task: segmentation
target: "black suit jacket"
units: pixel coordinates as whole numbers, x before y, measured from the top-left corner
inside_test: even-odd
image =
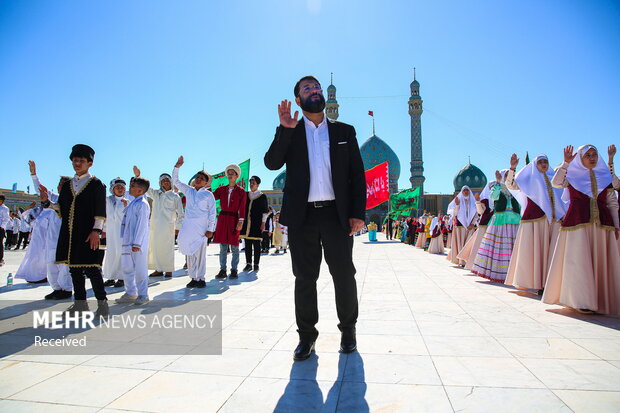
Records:
[[[271,170],[277,170],[286,164],[286,176],[280,221],[284,225],[293,228],[301,226],[305,219],[310,183],[310,171],[304,119],[301,119],[295,128],[286,128],[281,125],[277,127],[274,139],[264,158],[265,166]],[[330,155],[332,180],[339,220],[347,233],[350,229],[348,218],[365,219],[366,193],[365,173],[354,127],[344,123],[327,120],[330,148]]]

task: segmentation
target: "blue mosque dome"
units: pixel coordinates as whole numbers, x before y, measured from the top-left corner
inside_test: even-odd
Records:
[[[282,191],[284,188],[286,180],[286,170],[284,170],[274,179],[273,184],[273,189],[276,190]]]
[[[469,162],[468,164],[461,169],[456,175],[453,181],[455,192],[459,192],[464,185],[469,186],[473,190],[482,190],[487,183],[487,179],[485,175],[479,168]]]
[[[400,174],[400,163],[397,156],[387,143],[375,135],[373,135],[362,144],[360,149],[365,171],[368,170],[388,160],[390,186],[391,190],[396,191],[397,189],[397,185]]]

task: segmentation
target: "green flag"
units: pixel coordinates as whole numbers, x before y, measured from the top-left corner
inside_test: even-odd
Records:
[[[530,152],[526,151],[526,156],[525,161],[526,165],[530,163],[529,153]]]
[[[236,181],[239,186],[244,188],[247,191],[249,187],[250,169],[250,159],[249,159],[239,164],[241,172],[239,179]],[[217,188],[223,185],[228,185],[228,179],[226,175],[226,170],[217,174],[212,175],[211,188],[213,193]],[[220,200],[216,201],[217,214],[219,215],[220,209]],[[195,176],[190,180],[190,185],[193,180]]]
[[[420,198],[420,187],[411,189],[405,190],[390,196],[390,202],[391,206],[390,215],[407,215],[403,212],[409,211],[413,209],[418,209],[419,202]]]

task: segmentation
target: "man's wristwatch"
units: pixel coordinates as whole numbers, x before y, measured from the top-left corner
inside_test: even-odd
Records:
[[[101,236],[102,234],[102,230],[97,228],[93,228],[92,231],[93,232],[95,232]]]

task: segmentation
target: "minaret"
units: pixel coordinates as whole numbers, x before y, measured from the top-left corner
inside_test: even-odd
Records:
[[[327,89],[327,93],[328,97],[326,103],[326,115],[330,120],[335,121],[338,119],[339,115],[339,110],[338,112],[339,105],[336,99],[336,88],[333,84],[333,72],[331,75],[331,82]]]
[[[415,67],[414,70],[414,80],[410,85],[411,95],[408,101],[409,113],[411,117],[411,157],[410,168],[411,174],[410,181],[413,188],[420,187],[420,204],[418,209],[424,209],[423,192],[423,184],[425,180],[424,175],[422,147],[421,120],[421,116],[423,111],[422,104],[422,100],[419,94],[419,89],[420,85],[416,78]]]

